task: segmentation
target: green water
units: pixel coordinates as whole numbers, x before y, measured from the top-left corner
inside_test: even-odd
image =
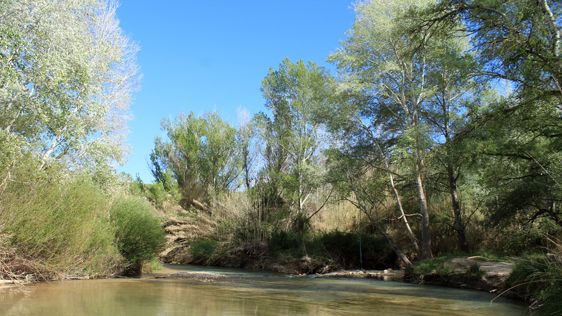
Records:
[[[45,283],[22,288],[0,290],[0,315],[156,315],[160,316],[167,315],[394,315],[524,315],[524,310],[522,306],[505,301],[490,303],[491,295],[480,292],[370,280],[324,279],[304,277],[289,277],[275,274],[255,273],[221,269],[206,269],[184,266],[180,267],[168,267],[163,271],[184,270],[222,275],[223,279],[212,281],[198,280],[144,279],[122,279],[75,281]]]

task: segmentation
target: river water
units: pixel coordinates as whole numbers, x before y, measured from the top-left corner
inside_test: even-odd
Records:
[[[524,315],[524,307],[503,299],[491,304],[492,297],[489,293],[371,280],[331,279],[304,277],[291,277],[277,274],[244,272],[237,270],[204,268],[185,266],[178,267],[166,266],[163,272],[170,273],[181,271],[221,276],[218,280],[198,279],[156,279],[152,278],[69,281],[44,283],[21,288],[0,289],[0,315],[43,315],[47,316],[72,315],[270,315],[389,315],[393,316],[412,315]]]

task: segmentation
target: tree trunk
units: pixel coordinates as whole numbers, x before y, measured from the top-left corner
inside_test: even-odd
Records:
[[[423,149],[423,143],[420,135],[421,131],[419,123],[419,114],[422,95],[420,92],[417,99],[412,100],[413,107],[411,121],[411,125],[415,130],[415,146],[414,150],[415,156],[415,164],[416,182],[420,207],[421,219],[420,225],[421,227],[421,251],[420,255],[421,259],[425,259],[432,258],[430,224],[427,197],[424,182],[424,173],[425,171]],[[425,79],[424,70],[422,70],[422,91],[423,89],[423,83]],[[423,64],[423,69],[425,69],[425,64]]]
[[[458,245],[461,250],[465,252],[469,251],[468,243],[466,238],[465,227],[462,218],[461,208],[457,190],[457,182],[453,166],[449,163],[447,167],[448,176],[449,184],[449,189],[451,197],[451,202],[453,210],[454,218],[454,228],[457,234],[458,240]]]
[[[379,225],[375,224],[375,228],[381,233],[387,242],[390,247],[404,264],[407,267],[411,267],[412,265],[411,261],[408,258],[403,252],[397,244],[393,242],[393,241],[384,229],[384,228]]]
[[[398,207],[401,215],[400,217],[402,218],[407,230],[408,236],[417,254],[419,251],[419,247],[417,239],[414,234],[412,230],[404,210],[399,193],[395,185],[393,176],[389,171],[389,176],[392,189],[395,196]]]
[[[401,215],[400,216],[405,224],[408,235],[414,249],[418,254],[419,248],[418,241],[413,232],[410,225],[406,215],[402,204],[401,197],[397,188],[394,181],[394,176],[390,168],[390,164],[386,158],[382,149],[378,142],[375,141],[375,145],[376,145],[384,162],[385,167],[387,171],[392,190],[396,200],[397,205]]]
[[[250,152],[248,146],[248,144],[244,144],[243,151],[242,149],[243,161],[244,181],[246,188],[247,192],[251,187],[250,170]]]
[[[420,206],[420,212],[422,216],[421,225],[421,241],[422,245],[421,250],[421,258],[423,259],[432,258],[431,243],[431,239],[429,223],[428,203],[427,202],[426,194],[423,182],[422,171],[423,162],[418,160],[416,171],[416,178],[418,194]]]

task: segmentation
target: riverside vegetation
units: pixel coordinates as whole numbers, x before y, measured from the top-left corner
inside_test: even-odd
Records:
[[[34,281],[66,278],[107,277],[130,271],[138,271],[142,262],[152,259],[165,240],[156,210],[146,200],[127,194],[125,178],[113,172],[113,166],[122,156],[122,134],[131,92],[137,78],[134,60],[135,47],[121,32],[115,14],[115,4],[97,0],[71,1],[18,1],[7,0],[0,3],[0,276],[5,279]]]
[[[559,293],[562,265],[560,248],[562,181],[562,104],[560,42],[560,4],[550,1],[374,1],[356,2],[356,20],[343,45],[328,58],[338,69],[335,75],[312,62],[283,60],[278,67],[272,68],[261,83],[266,110],[252,117],[243,117],[235,128],[212,112],[198,117],[192,113],[162,123],[166,138],[157,138],[151,158],[155,184],[145,184],[137,179],[132,188],[173,218],[167,222],[168,246],[162,257],[165,261],[265,269],[295,273],[320,273],[340,269],[363,269],[406,268],[415,278],[435,273],[439,279],[454,279],[450,258],[471,256],[487,262],[507,261],[506,266],[515,266],[513,274],[499,285],[500,293],[527,299],[533,312],[560,312]],[[488,263],[467,267],[458,284],[478,284]]]
[[[151,158],[154,184],[114,173],[113,165],[121,159],[122,125],[135,79],[134,46],[122,35],[115,17],[115,8],[100,0],[69,1],[64,10],[46,1],[7,1],[0,4],[0,148],[0,219],[2,226],[2,274],[6,277],[108,276],[118,273],[134,273],[160,249],[162,261],[265,269],[295,273],[319,273],[342,269],[402,268],[416,275],[451,273],[447,258],[474,255],[491,260],[514,262],[515,268],[501,290],[529,301],[531,313],[560,314],[562,279],[562,76],[560,2],[544,0],[470,0],[362,1],[355,4],[356,20],[341,47],[328,57],[338,71],[334,74],[312,62],[284,60],[268,72],[261,84],[266,110],[251,117],[242,114],[237,128],[213,112],[200,116],[190,113],[162,122],[166,138],[156,138]],[[477,265],[467,273],[476,278],[482,274]],[[160,221],[167,234],[165,248]]]

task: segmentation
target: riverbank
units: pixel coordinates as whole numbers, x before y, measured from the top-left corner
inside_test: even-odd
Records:
[[[231,261],[227,261],[230,265],[215,265],[214,267],[230,268],[256,272],[270,272],[301,277],[328,278],[371,279],[390,281],[400,281],[411,283],[483,291],[498,294],[509,288],[508,280],[515,266],[514,261],[506,261],[492,260],[477,256],[469,257],[443,257],[416,263],[412,269],[394,269],[374,270],[352,269],[341,269],[328,265],[322,265],[321,261],[308,257],[304,257],[298,260],[293,259],[282,262],[274,262],[270,259],[262,259],[256,262],[250,262],[246,260],[246,266],[232,265]],[[161,273],[152,273],[156,278],[170,277],[185,278],[189,277],[200,278],[200,274],[177,274],[169,270],[166,276]],[[224,264],[225,261],[217,261]]]
[[[365,269],[359,269],[361,262],[356,258],[360,254],[353,250],[360,248],[357,242],[360,236],[336,232],[322,236],[306,245],[307,253],[299,254],[301,247],[287,236],[280,236],[267,243],[247,243],[232,248],[224,247],[213,239],[214,223],[205,216],[199,215],[193,218],[170,218],[163,225],[167,235],[166,249],[159,256],[163,262],[174,264],[193,264],[242,269],[250,271],[268,271],[292,275],[311,275],[319,277],[390,279],[422,284],[469,289],[498,293],[508,289],[507,280],[514,267],[514,261],[500,261],[478,256],[444,257],[415,263],[413,268],[408,270],[395,264],[397,259],[388,255],[388,249],[380,248],[384,251],[373,251],[377,245],[373,240],[369,246],[363,239],[363,256],[367,252],[371,257],[375,257],[383,253],[385,258],[372,265],[373,258],[364,261],[366,265]]]
[[[406,281],[422,284],[443,286],[486,291],[493,293],[501,293],[509,288],[508,282],[509,278],[515,267],[515,260],[494,260],[479,256],[469,256],[467,257],[443,257],[422,261],[414,264],[412,268],[407,270],[405,276]]]

